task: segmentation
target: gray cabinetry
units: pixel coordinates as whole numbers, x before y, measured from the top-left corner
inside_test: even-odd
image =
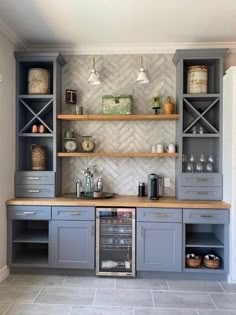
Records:
[[[52,207],[52,215],[53,219],[50,226],[51,236],[51,261],[53,267],[64,268],[94,269],[95,265],[94,261],[95,243],[95,208],[91,207]]]
[[[182,209],[169,209],[147,208],[137,208],[137,271],[182,271],[182,266]]]
[[[176,141],[180,157],[176,164],[176,194],[178,199],[213,200],[222,200],[223,196],[222,175],[222,93],[223,71],[223,61],[225,49],[199,49],[191,50],[177,50],[174,57],[173,61],[176,65],[177,69],[176,102],[178,111],[180,115],[180,119],[177,123]],[[202,94],[196,93],[191,95],[188,86],[191,82],[188,78],[188,70],[194,66],[205,66],[207,69],[207,94]],[[201,85],[201,77],[197,83]]]
[[[15,183],[15,197],[53,197],[61,192],[60,185],[61,185],[60,162],[55,153],[61,150],[60,136],[56,136],[61,133],[61,124],[56,118],[57,114],[61,112],[61,68],[64,64],[64,60],[60,54],[54,53],[35,53],[15,52],[16,62],[16,160]],[[29,94],[28,87],[28,73],[31,68],[42,68],[48,70],[50,81],[48,94]],[[46,166],[45,170],[32,170],[32,163],[31,152],[34,145],[41,145],[46,153]],[[36,124],[38,132],[34,132]],[[43,130],[39,133],[39,125]]]
[[[228,273],[229,247],[229,210],[190,209],[183,209],[183,230],[184,240],[183,238],[184,246],[183,248],[184,252],[184,257],[188,254],[194,254],[203,258],[199,268],[191,268],[186,265],[186,261],[184,261],[183,268],[184,272]],[[216,269],[212,269],[205,267],[203,262],[204,256],[210,254],[217,255],[220,259],[220,267]]]

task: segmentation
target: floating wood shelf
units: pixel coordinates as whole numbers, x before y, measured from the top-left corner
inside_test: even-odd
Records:
[[[178,153],[161,153],[143,152],[99,152],[87,153],[75,152],[71,153],[65,152],[58,152],[57,155],[59,157],[163,157],[177,157],[178,155]]]
[[[78,115],[60,114],[62,115],[57,115],[57,119],[63,120],[74,121],[136,121],[141,120],[139,121],[152,120],[175,120],[179,119],[180,115],[178,114],[166,115],[162,114],[154,115],[125,115],[107,115],[103,114],[99,115]]]

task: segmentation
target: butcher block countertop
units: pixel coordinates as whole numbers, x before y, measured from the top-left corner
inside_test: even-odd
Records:
[[[41,206],[45,205],[50,206],[76,206],[111,207],[131,207],[172,208],[179,208],[212,209],[228,209],[232,206],[230,204],[223,201],[210,201],[178,200],[174,197],[162,197],[158,200],[150,200],[146,197],[140,197],[128,195],[116,195],[112,198],[106,199],[93,199],[95,200],[62,197],[48,198],[14,198],[6,201],[6,205],[36,205]]]

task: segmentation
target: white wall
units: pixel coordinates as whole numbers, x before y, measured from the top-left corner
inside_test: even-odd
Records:
[[[13,196],[14,171],[15,155],[15,115],[14,111],[15,95],[15,60],[13,52],[15,50],[13,45],[0,31],[0,73],[2,76],[2,81],[0,84],[0,282],[7,275],[6,258],[6,243],[7,239],[6,222],[6,212],[5,201]]]

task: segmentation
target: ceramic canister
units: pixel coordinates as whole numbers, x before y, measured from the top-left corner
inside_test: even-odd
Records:
[[[187,93],[190,94],[205,94],[207,93],[207,89],[208,71],[207,66],[201,65],[195,65],[197,66],[192,66],[188,67],[187,80]]]

